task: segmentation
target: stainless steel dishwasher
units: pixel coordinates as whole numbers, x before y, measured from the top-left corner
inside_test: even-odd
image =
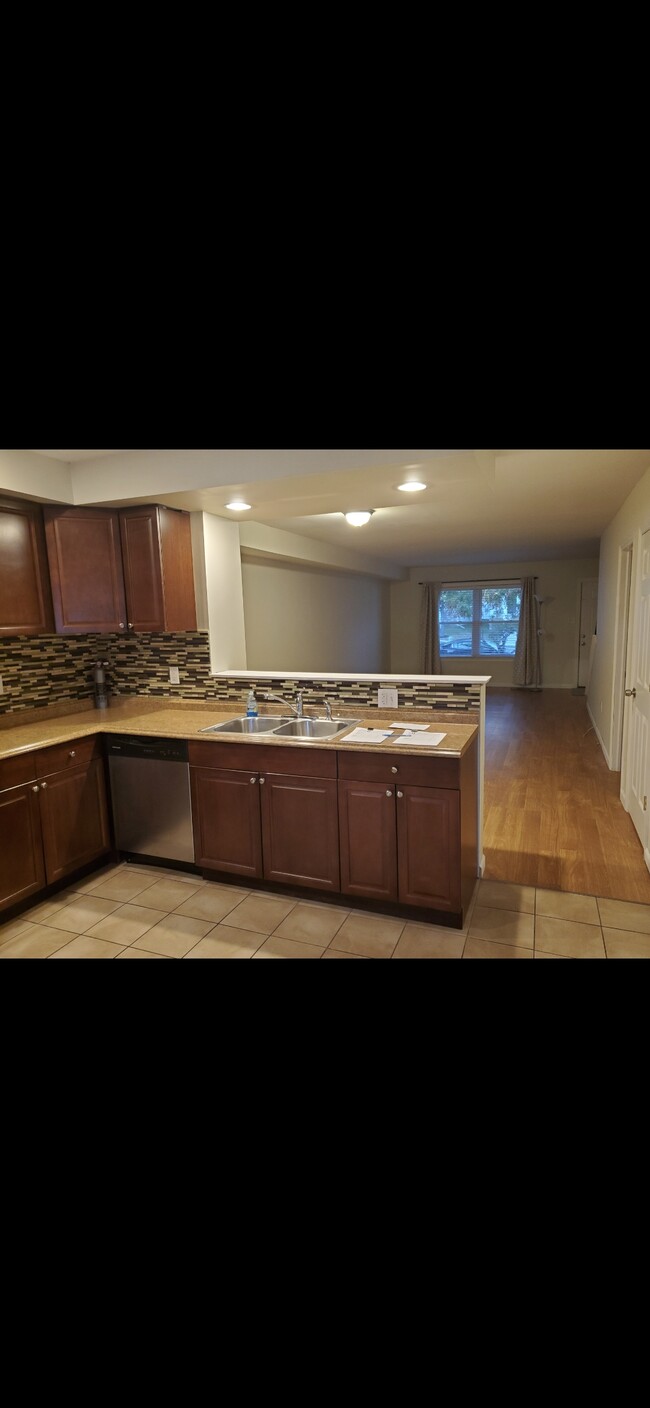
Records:
[[[194,863],[194,852],[187,741],[116,735],[107,740],[110,782],[116,847],[119,851],[148,857]]]

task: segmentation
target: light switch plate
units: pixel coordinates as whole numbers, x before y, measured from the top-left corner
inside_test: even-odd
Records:
[[[170,683],[175,684],[180,684],[179,667],[169,667],[169,675]]]
[[[378,690],[378,707],[383,708],[398,708],[398,693],[397,689],[385,688]]]

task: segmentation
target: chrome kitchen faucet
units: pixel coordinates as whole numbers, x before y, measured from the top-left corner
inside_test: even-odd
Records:
[[[300,718],[303,716],[303,690],[298,690],[296,697],[296,704],[289,700],[271,693],[264,695],[265,701],[274,701],[282,703],[292,709],[297,717]]]

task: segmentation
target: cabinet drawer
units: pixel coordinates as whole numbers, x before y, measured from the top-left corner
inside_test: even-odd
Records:
[[[0,760],[0,791],[34,780],[37,776],[36,767],[36,760],[39,755],[36,751],[24,754],[16,755]]]
[[[458,788],[460,784],[460,759],[440,757],[436,758],[389,753],[373,754],[355,754],[345,751],[339,751],[339,778],[352,781],[391,783],[399,782],[408,785],[442,788]]]
[[[261,743],[211,742],[202,740],[188,743],[188,757],[191,765],[206,768],[235,769],[263,773],[287,774],[297,776],[336,778],[336,751],[300,746],[290,747],[265,745]]]
[[[37,761],[38,777],[44,776],[89,763],[94,757],[101,756],[102,750],[101,738],[97,736],[74,739],[66,743],[54,745],[46,749],[38,750],[35,755]]]

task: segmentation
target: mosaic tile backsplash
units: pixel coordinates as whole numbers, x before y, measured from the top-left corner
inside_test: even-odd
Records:
[[[93,667],[98,660],[105,661],[108,694],[121,697],[136,694],[171,699],[206,699],[244,703],[251,687],[261,703],[266,693],[280,693],[290,700],[302,687],[305,705],[323,706],[326,698],[335,698],[341,706],[377,707],[377,689],[389,682],[385,676],[357,682],[337,678],[336,673],[326,680],[267,678],[257,683],[251,678],[211,676],[208,633],[199,631],[190,633],[157,634],[14,637],[0,641],[0,675],[3,681],[3,692],[0,696],[0,716],[69,701],[89,700],[93,695]],[[398,685],[398,706],[428,707],[462,713],[480,708],[480,686],[464,684],[440,685],[413,683]],[[180,682],[177,686],[169,683],[169,667],[178,666]]]

